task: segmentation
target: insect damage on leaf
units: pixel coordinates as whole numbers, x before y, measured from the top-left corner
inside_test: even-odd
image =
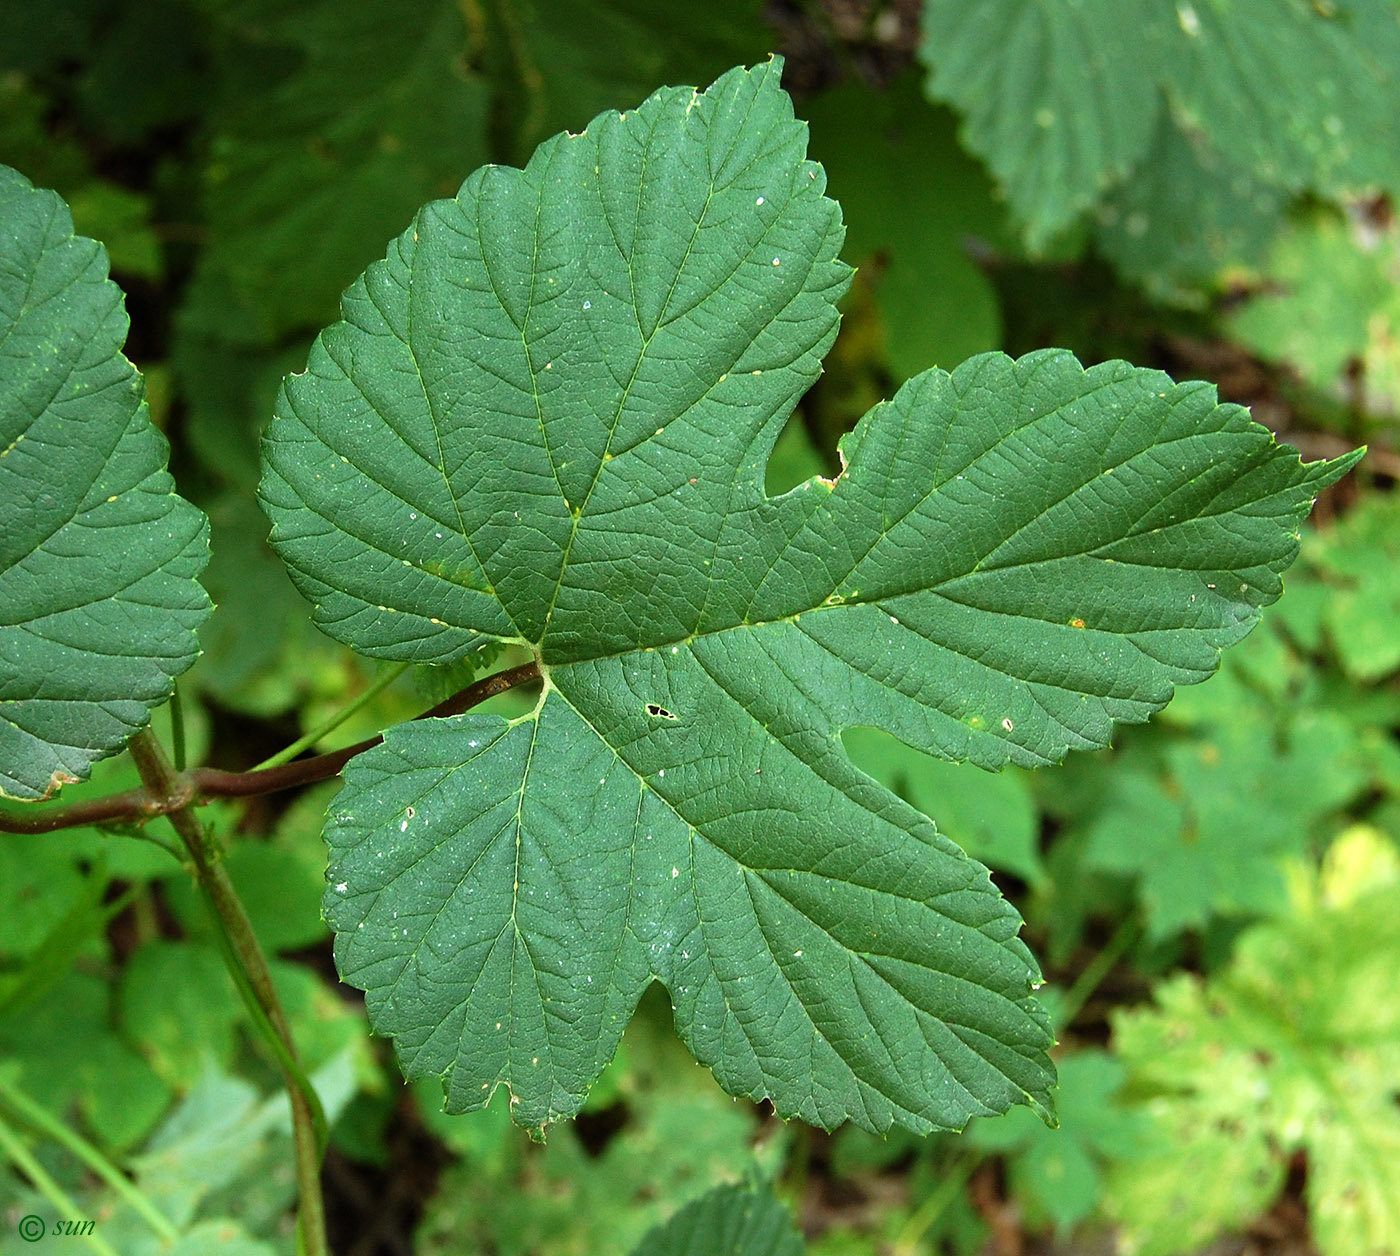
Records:
[[[1203,680],[1276,596],[1312,497],[1350,462],[1305,465],[1211,389],[1113,361],[1085,370],[1066,352],[988,356],[915,377],[843,439],[841,476],[767,498],[763,471],[779,429],[819,372],[851,272],[839,259],[844,227],[779,82],[778,60],[729,72],[703,93],[677,87],[541,145],[524,169],[479,169],[452,200],[433,202],[345,294],[342,321],[321,333],[304,374],[286,379],[264,447],[263,497],[275,545],[326,631],[368,655],[445,662],[487,638],[529,646],[544,682],[538,705],[515,720],[481,713],[401,725],[350,764],[327,834],[337,961],[411,1076],[441,1076],[450,1111],[479,1107],[505,1083],[517,1123],[536,1127],[576,1113],[650,981],[665,983],[687,1045],[732,1094],[770,1098],[784,1118],[930,1131],[1026,1102],[1049,1115],[1051,1027],[1030,992],[1040,975],[990,877],[916,810],[853,766],[840,743],[843,728],[877,725],[914,748],[991,768],[1051,763],[1162,707],[1175,685]],[[428,823],[400,826],[409,805]]]

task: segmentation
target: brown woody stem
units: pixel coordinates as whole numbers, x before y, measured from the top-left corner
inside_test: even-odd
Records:
[[[37,834],[78,826],[117,822],[142,823],[158,815],[171,815],[215,797],[236,797],[260,795],[311,784],[335,777],[350,759],[382,742],[383,736],[375,736],[340,750],[265,769],[238,773],[205,767],[177,773],[172,770],[164,793],[149,786],[83,802],[51,807],[31,816],[12,811],[0,812],[0,831]],[[540,678],[539,666],[533,662],[483,678],[415,718],[421,719],[456,715],[512,687]]]

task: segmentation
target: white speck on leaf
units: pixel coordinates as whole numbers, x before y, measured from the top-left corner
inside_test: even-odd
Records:
[[[1191,4],[1178,4],[1177,9],[1178,21],[1181,29],[1189,37],[1195,38],[1199,36],[1201,28],[1200,18]]]
[[[1009,717],[1003,719],[1001,722],[1003,729],[1008,732],[1013,731],[1014,727],[1013,721]]]
[[[755,202],[756,205],[760,205],[764,204],[765,198],[762,196],[758,196]]]

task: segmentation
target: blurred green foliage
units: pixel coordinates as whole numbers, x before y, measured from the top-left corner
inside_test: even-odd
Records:
[[[1206,374],[1315,457],[1367,439],[1374,456],[1322,509],[1283,599],[1210,684],[1181,695],[1156,722],[1054,772],[985,774],[932,760],[868,728],[847,731],[848,753],[991,867],[1021,909],[1063,1009],[1059,1131],[1017,1112],[954,1136],[814,1135],[727,1099],[670,1037],[665,1000],[649,998],[579,1124],[528,1145],[498,1103],[468,1118],[443,1117],[430,1086],[410,1090],[333,981],[318,900],[326,858],[317,833],[330,790],[205,810],[221,840],[332,1118],[332,1161],[427,1184],[394,1223],[423,1252],[692,1252],[715,1187],[760,1177],[792,1205],[814,1252],[974,1252],[999,1225],[1066,1234],[1116,1225],[1126,1250],[1166,1256],[1246,1228],[1285,1196],[1300,1199],[1325,1256],[1368,1256],[1400,1245],[1396,887],[1400,834],[1400,461],[1400,266],[1393,207],[1400,184],[1400,19],[1391,0],[1110,1],[956,0],[651,5],[632,0],[391,0],[370,6],[274,0],[0,0],[0,160],[69,200],[79,230],[105,241],[134,317],[129,351],[150,381],[153,416],[171,438],[178,484],[214,523],[208,586],[218,605],[183,693],[191,761],[246,768],[356,698],[380,673],[312,631],[253,502],[259,428],[339,295],[426,199],[447,194],[485,160],[519,162],[543,137],[672,82],[704,84],[728,66],[786,52],[789,82],[848,223],[847,258],[861,267],[826,374],[782,436],[768,472],[770,493],[834,466],[836,437],[894,381],[986,348],[1065,344],[1087,362],[1122,354],[1181,376]],[[28,1144],[121,1253],[290,1253],[285,1214],[293,1192],[285,1103],[218,958],[208,918],[180,864],[152,841],[88,829],[34,839],[0,835],[0,1076],[114,1159],[186,1236],[169,1248],[66,1149],[29,1129]],[[330,738],[338,746],[419,711],[470,681],[470,668],[397,680]],[[49,1207],[20,1175],[0,1177],[0,1254],[26,1250],[11,1221]],[[746,1187],[726,1216],[753,1209],[753,1254],[796,1250],[785,1220]],[[134,769],[123,758],[101,763],[73,800],[134,786]],[[405,1249],[354,1245],[355,1198],[332,1187],[347,1253]]]

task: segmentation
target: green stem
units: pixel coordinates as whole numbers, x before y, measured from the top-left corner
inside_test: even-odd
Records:
[[[288,747],[258,764],[253,770],[260,770],[279,766],[290,761],[314,745],[358,712],[413,665],[405,662],[385,670],[365,691]]]
[[[81,1213],[72,1199],[46,1171],[7,1123],[0,1119],[0,1148],[17,1168],[63,1217],[81,1227],[85,1227],[90,1219]],[[114,1249],[95,1233],[77,1235],[85,1240],[90,1249],[100,1256],[118,1256]]]
[[[48,1137],[66,1148],[128,1203],[162,1239],[172,1243],[179,1238],[179,1230],[130,1180],[97,1149],[16,1088],[0,1078],[0,1101],[6,1105],[35,1132]]]
[[[980,1161],[980,1157],[967,1152],[959,1152],[953,1163],[936,1188],[909,1218],[901,1229],[891,1249],[892,1256],[915,1256],[919,1244],[929,1229],[933,1227],[967,1184]]]
[[[1102,981],[1138,939],[1141,933],[1141,925],[1135,917],[1129,916],[1122,921],[1107,943],[1080,973],[1060,1004],[1059,1013],[1060,1030],[1068,1028]]]
[[[246,980],[289,1061],[295,1066],[296,1054],[288,1024],[263,954],[245,910],[227,873],[208,847],[204,828],[187,803],[183,808],[172,810],[167,815],[192,859],[196,878],[225,931],[234,962],[236,983]],[[320,1157],[314,1093],[299,1067],[288,1068],[284,1063],[282,1070],[291,1105],[299,1199],[299,1240],[305,1256],[327,1256],[323,1197],[320,1185]],[[145,786],[155,797],[170,798],[179,793],[182,782],[149,727],[134,736],[128,746]]]
[[[186,767],[186,738],[183,708],[177,681],[172,691],[170,706],[172,752],[174,766],[177,772],[183,772]]]
[[[318,1159],[323,1156],[328,1139],[328,1127],[323,1107],[313,1085],[297,1059],[289,1050],[264,1010],[239,958],[235,946],[211,896],[201,883],[200,889],[205,908],[214,926],[215,939],[241,998],[263,1042],[267,1046],[280,1070],[295,1077],[299,1088],[307,1097],[311,1105],[315,1130]]]

